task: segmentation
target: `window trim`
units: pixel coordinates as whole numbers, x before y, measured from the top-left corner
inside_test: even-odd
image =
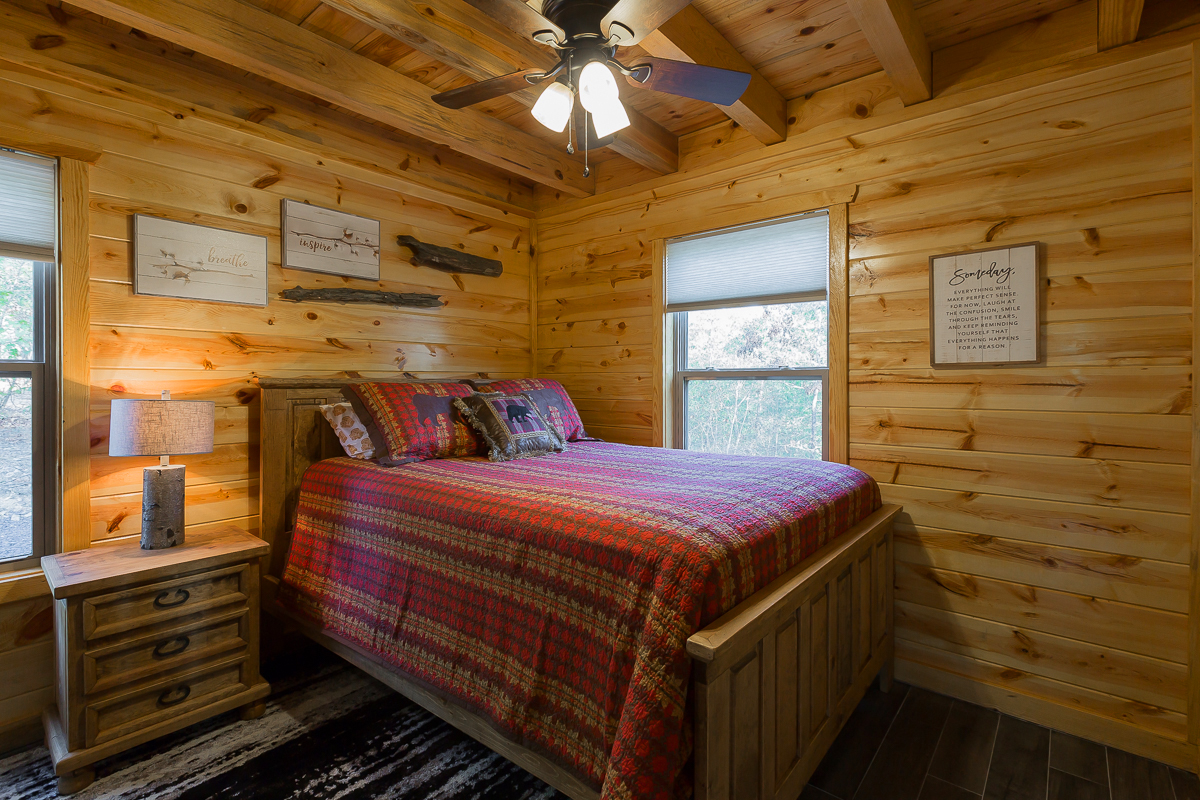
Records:
[[[91,144],[39,132],[37,136],[17,141],[0,139],[0,146],[58,159],[58,227],[57,294],[58,380],[56,399],[60,412],[54,451],[58,459],[54,544],[56,553],[90,548],[90,364],[88,346],[90,326],[89,299],[90,261],[89,165],[99,159],[105,151]],[[48,588],[40,565],[24,570],[0,571],[0,604],[48,595]]]

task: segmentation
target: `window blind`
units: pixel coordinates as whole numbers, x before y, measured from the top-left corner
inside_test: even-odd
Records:
[[[0,150],[0,256],[50,262],[55,261],[56,241],[56,160]]]
[[[665,260],[666,286],[665,312],[680,311],[738,305],[763,304],[800,300],[825,295],[827,288],[829,256],[829,222],[827,213],[822,212],[667,241]]]

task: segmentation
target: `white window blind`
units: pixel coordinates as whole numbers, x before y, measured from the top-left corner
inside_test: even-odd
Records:
[[[56,229],[56,164],[54,160],[0,150],[0,256],[50,262],[55,261]]]
[[[666,244],[666,312],[740,305],[764,304],[824,297],[827,289],[829,225],[827,212],[807,215],[670,240]]]

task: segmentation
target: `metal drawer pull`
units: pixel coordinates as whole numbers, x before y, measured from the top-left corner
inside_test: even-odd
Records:
[[[157,703],[160,707],[168,707],[176,705],[183,702],[189,697],[191,690],[190,685],[183,685],[175,688],[166,690],[159,695]]]
[[[187,602],[190,596],[189,590],[180,588],[175,590],[176,599],[167,603],[167,599],[171,594],[170,590],[164,591],[157,596],[153,602],[154,607],[162,609],[175,607]]]
[[[182,635],[177,637],[160,642],[153,648],[153,656],[157,658],[169,657],[181,653],[187,649],[190,643],[189,636]]]

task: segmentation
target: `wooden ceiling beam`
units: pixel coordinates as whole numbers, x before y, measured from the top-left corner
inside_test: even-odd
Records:
[[[1098,0],[1098,48],[1102,51],[1133,42],[1137,37],[1143,10],[1144,0]]]
[[[785,141],[787,134],[787,104],[785,99],[694,6],[690,4],[640,42],[640,46],[653,56],[750,73],[751,81],[746,91],[736,103],[730,106],[719,106],[727,115],[764,144],[773,144]]]
[[[73,0],[73,5],[314,96],[364,116],[577,197],[591,195],[595,180],[583,176],[581,164],[551,144],[476,111],[451,111],[432,102],[430,88],[272,14],[236,0]]]
[[[909,105],[930,99],[932,95],[931,64],[931,52],[915,11],[912,0],[846,0],[848,6],[904,104]]]
[[[484,80],[528,68],[548,69],[557,64],[556,56],[531,40],[513,31],[462,0],[442,0],[418,10],[410,3],[391,0],[324,0],[327,4],[391,36],[476,80]],[[678,170],[678,137],[632,108],[628,108],[631,126],[620,132],[608,147],[644,167],[662,173],[672,173]],[[533,106],[539,92],[531,89],[511,96],[526,106]]]

